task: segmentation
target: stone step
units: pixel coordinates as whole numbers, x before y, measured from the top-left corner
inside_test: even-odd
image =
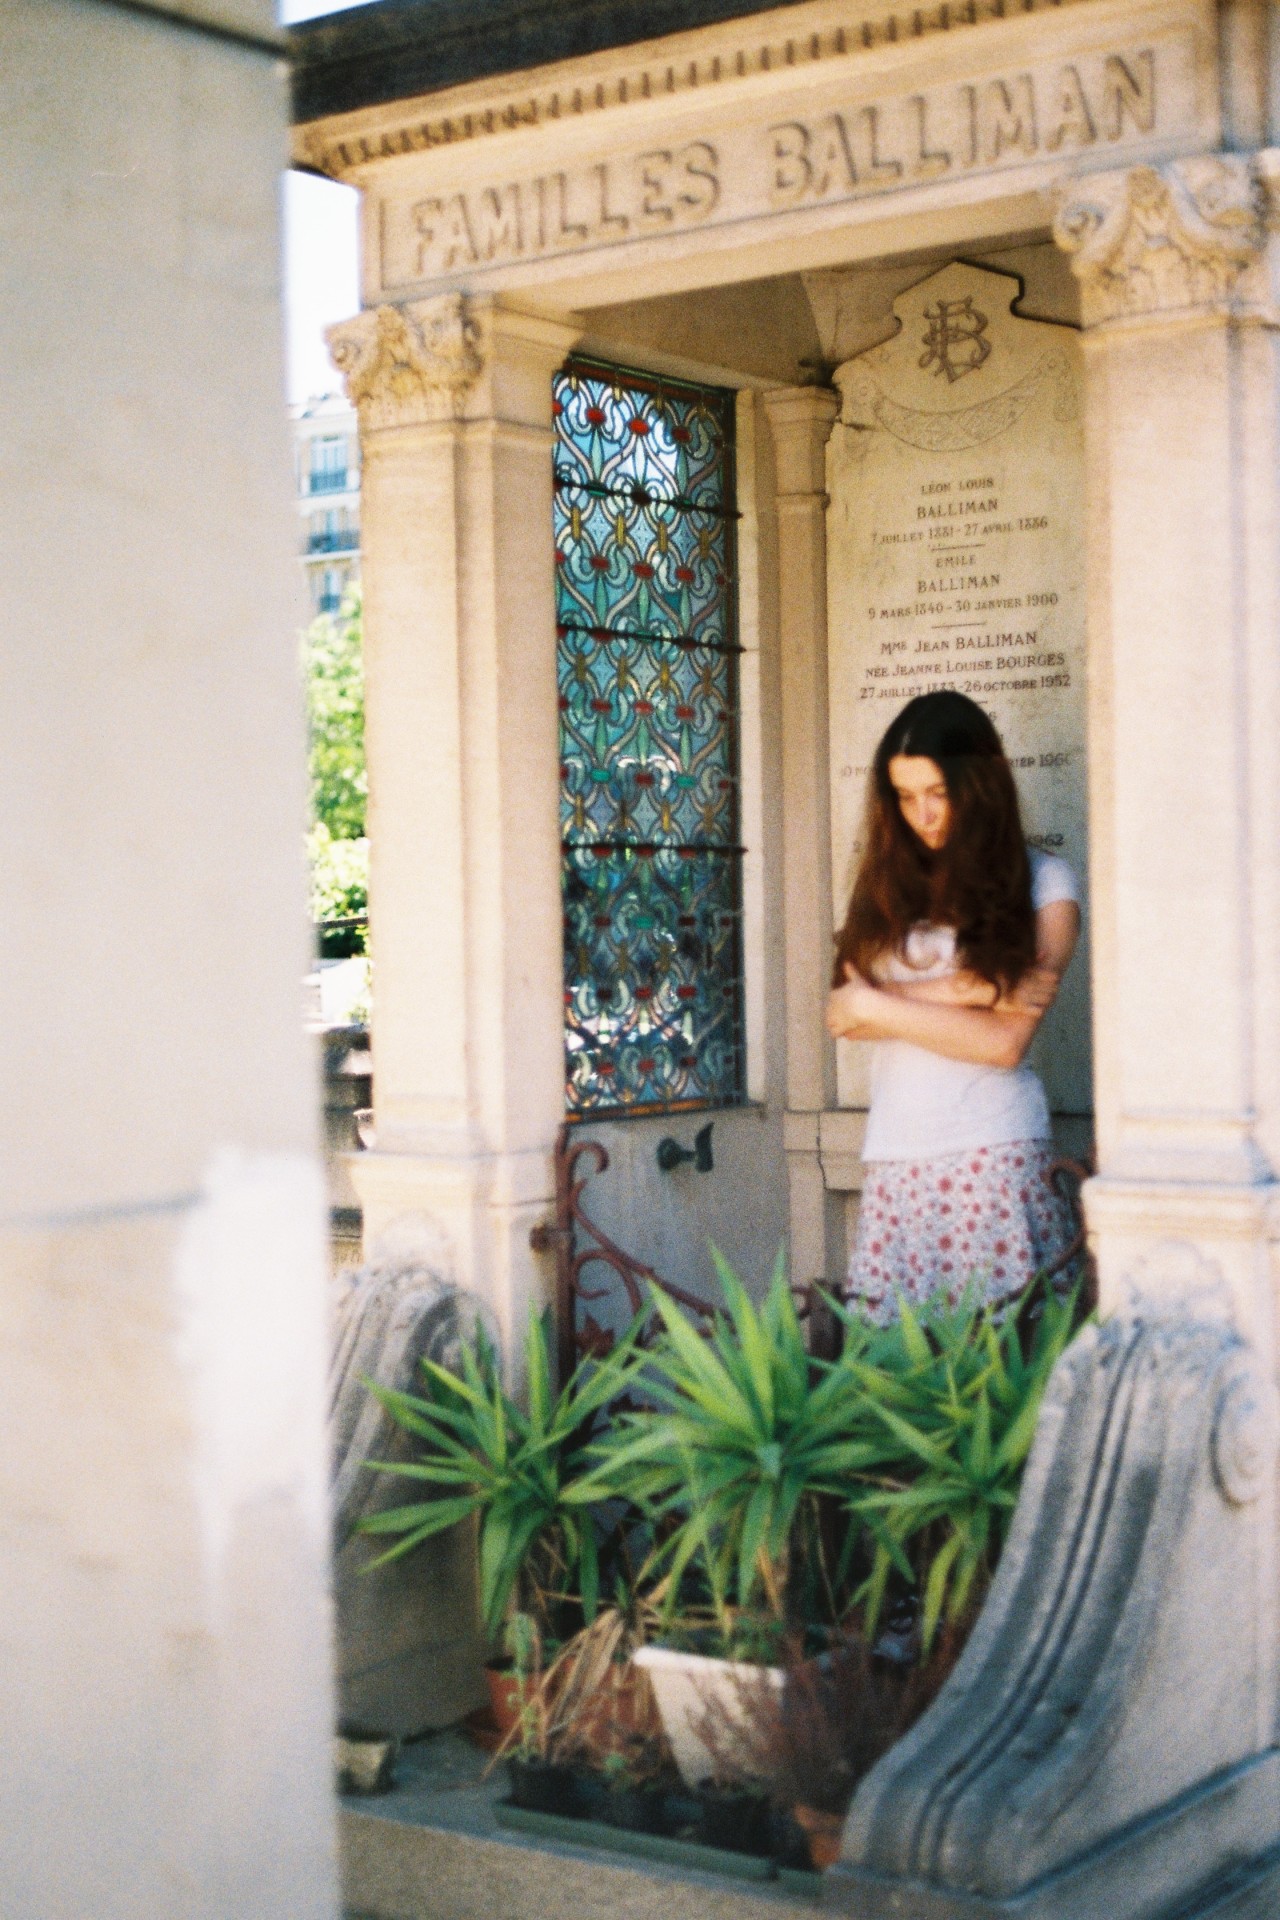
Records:
[[[725,1874],[688,1869],[526,1835],[501,1826],[494,1810],[506,1791],[501,1773],[482,1780],[484,1757],[454,1735],[443,1735],[405,1748],[391,1792],[371,1798],[344,1797],[340,1804],[340,1842],[345,1920],[831,1920],[819,1901],[782,1890],[776,1883],[749,1883]]]

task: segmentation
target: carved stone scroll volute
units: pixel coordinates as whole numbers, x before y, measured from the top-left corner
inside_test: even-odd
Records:
[[[1254,1615],[1252,1598],[1272,1588],[1278,1429],[1275,1385],[1263,1358],[1235,1329],[1223,1277],[1185,1244],[1164,1242],[1136,1274],[1127,1308],[1079,1335],[1051,1378],[1013,1524],[991,1591],[958,1665],[934,1706],[861,1783],[846,1826],[843,1863],[829,1879],[828,1902],[843,1913],[916,1920],[1159,1920],[1225,1913],[1216,1893],[1229,1873],[1253,1882],[1252,1904],[1231,1913],[1274,1913],[1280,1841],[1280,1749],[1274,1745],[1275,1682],[1273,1630]]]

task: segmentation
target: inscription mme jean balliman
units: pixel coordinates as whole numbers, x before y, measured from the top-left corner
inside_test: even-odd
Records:
[[[383,203],[383,284],[406,285],[515,261],[642,238],[710,222],[851,199],[1151,136],[1157,132],[1163,100],[1177,94],[1184,48],[1176,39],[826,111],[811,118],[777,119],[764,126],[732,126],[715,136],[608,157],[576,168]]]

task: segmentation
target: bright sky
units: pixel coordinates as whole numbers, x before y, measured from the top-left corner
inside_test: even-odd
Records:
[[[292,402],[339,389],[339,382],[325,347],[322,329],[358,310],[356,191],[313,176],[290,172],[286,177],[284,212],[285,244],[285,285],[288,397]],[[280,16],[286,24],[339,10],[336,0],[282,0]]]

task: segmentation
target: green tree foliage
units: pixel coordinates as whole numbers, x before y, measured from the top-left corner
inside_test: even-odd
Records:
[[[334,839],[324,821],[317,821],[306,836],[311,874],[311,912],[315,922],[332,921],[365,914],[367,910],[369,851],[367,839]]]
[[[362,659],[362,613],[358,589],[347,595],[337,617],[323,616],[312,623],[305,636],[304,657],[310,741],[309,764],[313,821],[325,826],[332,842],[361,840],[365,834],[367,787],[364,750],[364,681]]]

